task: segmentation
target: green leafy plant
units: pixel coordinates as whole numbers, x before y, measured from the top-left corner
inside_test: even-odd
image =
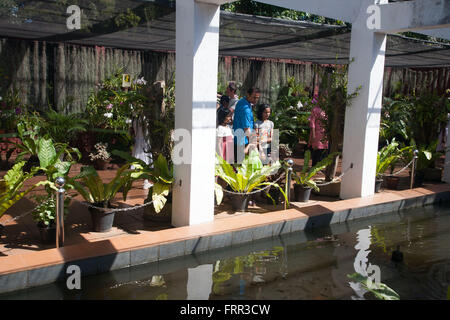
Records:
[[[368,278],[358,273],[353,273],[355,274],[347,275],[347,277],[361,284],[364,289],[372,293],[377,299],[384,300],[400,300],[400,297],[397,292],[396,292],[385,284],[381,283],[376,283]]]
[[[151,195],[153,203],[156,213],[159,213],[163,208],[166,202],[172,187],[174,181],[173,172],[173,165],[169,164],[167,160],[164,156],[160,154],[156,160],[153,165],[154,166],[151,178],[153,185],[151,188]]]
[[[99,176],[97,171],[93,167],[89,166],[82,167],[80,173],[74,177],[68,179],[69,182],[82,197],[88,202],[106,208],[110,207],[112,201],[121,187],[127,183],[127,178],[129,177],[125,171],[129,168],[130,164],[126,164],[117,170],[115,177],[108,183],[104,183]],[[126,195],[124,192],[123,196],[123,200],[126,201]]]
[[[409,141],[411,133],[409,124],[413,115],[413,104],[407,97],[397,94],[394,98],[384,97],[383,100],[383,104],[381,116],[380,133],[380,139],[387,141],[391,141],[393,139],[407,143]]]
[[[20,139],[21,139],[21,143],[15,143],[13,144],[22,151],[17,155],[16,161],[22,161],[27,154],[31,157],[38,157],[40,152],[40,148],[45,147],[49,147],[51,144],[60,158],[67,157],[70,161],[74,160],[73,154],[75,154],[80,161],[81,157],[81,154],[77,148],[69,147],[67,143],[58,143],[53,141],[48,135],[42,136],[38,135],[39,129],[37,125],[33,128],[27,128],[26,123],[20,122],[17,125],[18,134]],[[44,158],[54,156],[49,154],[43,153],[42,155]]]
[[[417,145],[414,139],[411,140],[411,145],[402,153],[402,157],[408,162],[413,158],[413,151],[418,150],[416,166],[416,171],[422,171],[425,169],[434,167],[435,160],[444,153],[438,151],[437,153],[436,148],[438,141],[437,139],[433,140],[431,143],[424,145],[417,146]]]
[[[173,166],[161,153],[152,165],[148,165],[143,161],[133,157],[125,152],[113,149],[112,154],[119,156],[128,161],[129,165],[134,167],[133,171],[128,172],[128,177],[127,181],[124,185],[124,195],[131,187],[132,182],[138,179],[147,179],[151,180],[153,184],[149,191],[148,196],[145,202],[152,201],[156,213],[159,213],[164,207],[168,199],[170,193],[172,189],[172,185],[174,181],[173,172]]]
[[[41,196],[35,196],[34,198],[38,204],[32,213],[33,219],[37,222],[44,226],[51,226],[55,223],[56,213],[56,200],[54,194],[48,195],[49,194]],[[69,210],[68,208],[72,199],[71,197],[65,195],[64,202],[64,217],[68,214]]]
[[[249,155],[247,155],[241,164],[234,167],[221,157],[220,155],[216,154],[216,167],[215,174],[227,183],[234,192],[243,193],[249,193],[267,186],[272,186],[278,188],[283,195],[286,201],[288,201],[285,193],[281,187],[276,183],[267,181],[268,177],[278,172],[281,167],[281,163],[278,161],[270,165],[263,165],[259,157],[259,153],[255,150],[252,150]],[[215,185],[219,191],[223,188],[219,185]],[[266,193],[269,197],[271,196]]]
[[[86,119],[83,119],[83,114],[65,114],[57,112],[53,110],[48,110],[45,114],[40,133],[42,135],[48,134],[55,142],[62,143],[68,143],[76,138],[77,134],[80,132],[85,132],[88,122]]]
[[[349,93],[348,90],[348,65],[331,68],[326,68],[322,74],[321,89],[321,94],[319,95],[318,102],[322,110],[325,111],[326,117],[323,121],[327,136],[326,138],[329,143],[330,149],[330,153],[338,152],[343,142],[343,137],[346,108],[351,106],[352,101],[359,94],[360,86],[353,92]],[[334,161],[326,168],[325,172],[326,180],[329,181],[332,179],[332,171],[335,164]]]
[[[309,161],[311,157],[311,153],[310,150],[306,150],[304,158],[304,164],[302,170],[299,172],[295,172],[292,177],[296,183],[305,187],[311,188],[318,192],[320,190],[316,183],[313,179],[319,171],[324,169],[333,162],[334,158],[340,153],[337,152],[330,154],[315,165],[311,167],[309,165]]]
[[[389,144],[385,146],[380,150],[378,151],[377,156],[376,175],[377,179],[382,179],[383,174],[388,168],[393,166],[399,157],[400,151],[399,153],[398,146],[400,144],[393,139]]]
[[[294,148],[300,139],[306,141],[308,140],[309,130],[309,126],[308,117],[309,117],[312,105],[308,93],[304,89],[302,84],[295,81],[295,78],[291,77],[288,81],[287,85],[279,89],[277,101],[276,101],[271,113],[270,119],[275,123],[279,132],[279,139],[281,144],[287,144],[290,148]],[[304,106],[299,109],[299,101]]]
[[[122,78],[123,68],[118,68],[113,74],[97,85],[97,90],[93,91],[89,97],[86,109],[87,116],[90,126],[97,128],[119,130],[128,130],[131,126],[131,119],[136,115],[140,114],[146,101],[146,97],[143,92],[146,82],[143,78],[138,79],[136,76],[132,77],[132,83],[129,89],[122,88]]]
[[[24,189],[23,190],[24,183],[35,175],[39,168],[34,168],[29,172],[24,172],[23,169],[25,162],[24,161],[20,161],[13,166],[5,175],[0,181],[0,217],[11,207],[34,189],[39,186],[48,184],[48,181],[41,181]]]

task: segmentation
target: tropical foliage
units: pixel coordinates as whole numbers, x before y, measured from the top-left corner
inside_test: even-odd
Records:
[[[324,169],[333,162],[334,158],[340,153],[334,153],[330,154],[325,158],[320,161],[312,167],[309,166],[309,161],[311,157],[311,153],[310,150],[306,150],[304,158],[304,164],[302,170],[299,172],[294,172],[292,177],[296,183],[305,187],[311,188],[316,191],[320,191],[316,183],[313,179],[317,173]]]
[[[400,300],[400,296],[390,287],[383,283],[377,283],[366,277],[358,273],[353,273],[355,274],[347,275],[347,277],[361,284],[364,289],[372,293],[377,299],[384,300]]]
[[[347,89],[348,81],[348,65],[330,68],[329,68],[322,73],[321,92],[319,96],[318,101],[320,108],[325,111],[326,117],[323,121],[326,130],[327,136],[326,138],[329,143],[330,149],[330,153],[338,152],[343,142],[344,120],[346,108],[351,107],[352,100],[359,94],[360,86],[353,92],[349,93]],[[334,163],[334,160],[328,167],[325,172],[326,180],[332,180],[331,174]]]
[[[24,183],[35,175],[39,168],[34,168],[29,172],[24,172],[23,168],[26,162],[22,161],[15,164],[5,175],[0,181],[0,217],[11,207],[34,189],[39,186],[48,184],[48,181],[42,181],[28,187],[24,189]]]
[[[131,78],[131,88],[122,88],[122,79],[123,69],[118,69],[114,74],[107,78],[97,85],[97,90],[93,91],[89,97],[86,109],[89,122],[92,127],[98,128],[120,130],[128,130],[131,126],[132,118],[141,112],[146,101],[146,97],[144,94],[144,88],[147,82],[142,78]]]
[[[267,186],[272,186],[279,189],[287,201],[287,196],[281,187],[276,183],[267,181],[268,177],[277,173],[281,167],[281,163],[278,161],[270,165],[263,165],[259,157],[259,153],[255,150],[252,150],[249,155],[247,155],[241,164],[234,167],[216,153],[216,166],[215,175],[225,181],[234,192],[243,193],[249,193],[255,190],[261,189]],[[222,187],[216,184],[216,188],[220,189]]]
[[[37,222],[41,223],[46,226],[50,226],[55,223],[56,213],[56,202],[55,195],[46,195],[42,196],[35,196],[34,198],[38,204],[32,213],[33,219]],[[72,198],[68,196],[64,196],[64,217],[68,214],[69,210],[69,206]]]
[[[104,183],[94,168],[90,166],[81,167],[81,172],[73,178],[68,178],[69,182],[76,190],[87,202],[92,203],[105,208],[110,207],[112,201],[122,186],[127,182],[128,175],[124,172],[129,168],[130,164],[125,164],[117,171],[115,177],[108,183]],[[126,199],[126,193],[123,194],[124,202]]]
[[[312,106],[311,100],[308,93],[304,88],[302,84],[295,81],[295,78],[292,77],[288,79],[288,84],[280,89],[279,88],[278,97],[272,110],[270,118],[276,125],[276,127],[279,131],[279,140],[281,144],[286,144],[293,149],[300,140],[307,141],[309,134],[309,124],[308,119]]]

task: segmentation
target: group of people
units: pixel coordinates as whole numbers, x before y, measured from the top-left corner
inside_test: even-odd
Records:
[[[220,98],[220,102],[217,109],[217,153],[230,163],[240,163],[243,159],[244,155],[249,153],[253,149],[258,151],[262,159],[266,160],[270,159],[271,151],[270,145],[272,140],[274,126],[273,122],[269,120],[271,109],[268,104],[257,104],[260,97],[260,90],[255,87],[249,89],[246,96],[240,99],[237,98],[235,84],[231,82],[228,86],[225,94]],[[253,110],[256,105],[256,115],[258,120],[254,121],[254,117]]]
[[[217,106],[217,127],[216,134],[217,138],[216,149],[217,153],[229,163],[241,163],[245,154],[248,154],[252,149],[257,150],[263,163],[269,163],[271,159],[271,144],[273,137],[274,124],[269,118],[271,114],[271,107],[267,104],[257,104],[260,97],[260,90],[255,87],[249,88],[245,97],[239,99],[236,93],[237,89],[234,83],[230,82],[227,87],[225,94],[221,96],[220,101]],[[326,154],[328,150],[328,142],[326,138],[324,123],[326,116],[325,112],[320,108],[317,95],[313,100],[314,107],[308,120],[311,127],[308,145],[312,150],[312,160],[314,165],[322,159]],[[253,109],[256,109],[256,122],[254,119]]]

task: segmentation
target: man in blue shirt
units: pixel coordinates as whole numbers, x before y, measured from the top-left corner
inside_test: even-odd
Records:
[[[234,133],[235,137],[235,161],[240,164],[243,160],[244,154],[248,152],[245,147],[252,141],[248,139],[254,131],[254,120],[252,108],[252,105],[254,105],[258,102],[260,95],[260,90],[257,88],[252,88],[247,91],[247,96],[239,100],[236,105],[234,113],[233,126]]]

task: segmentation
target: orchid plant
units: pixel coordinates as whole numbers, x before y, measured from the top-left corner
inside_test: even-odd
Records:
[[[147,83],[144,77],[139,78],[135,77],[131,84],[131,88],[122,88],[122,75],[123,69],[118,69],[113,75],[107,78],[100,83],[96,85],[97,89],[89,95],[86,111],[92,126],[98,128],[120,130],[129,130],[131,123],[131,119],[140,113],[146,101],[146,98],[143,92]]]

